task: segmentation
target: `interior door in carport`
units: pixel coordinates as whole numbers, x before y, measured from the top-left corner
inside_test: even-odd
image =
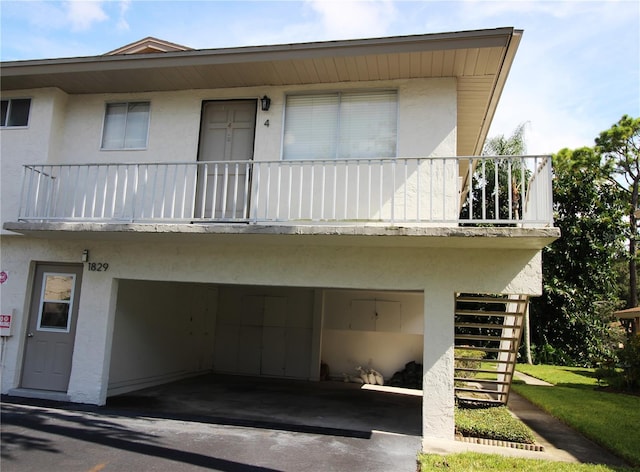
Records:
[[[196,218],[213,218],[225,220],[234,219],[244,219],[248,218],[249,198],[249,165],[237,161],[249,161],[253,159],[254,138],[257,100],[232,100],[230,101],[214,101],[205,103],[202,114],[200,146],[198,160],[207,164],[199,167],[197,199],[196,206]]]
[[[239,373],[270,375],[280,376],[285,375],[286,365],[286,338],[287,298],[283,297],[263,296],[245,296],[242,313],[242,325],[240,329],[240,339],[244,342],[238,352],[238,369]]]
[[[292,308],[288,297],[255,295],[244,295],[237,300],[238,305],[229,304],[220,314],[216,331],[215,356],[215,369],[220,372],[305,378],[309,376],[311,348],[311,339],[310,314],[297,308],[295,317],[291,316]]]

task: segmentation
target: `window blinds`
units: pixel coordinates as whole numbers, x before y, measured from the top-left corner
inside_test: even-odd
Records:
[[[397,93],[393,90],[372,92],[338,93],[287,97],[285,122],[283,159],[336,159],[395,157],[397,136]]]
[[[147,140],[149,117],[149,102],[132,102],[128,103],[113,103],[107,104],[105,118],[102,143],[102,149],[128,149],[145,148],[147,145]]]

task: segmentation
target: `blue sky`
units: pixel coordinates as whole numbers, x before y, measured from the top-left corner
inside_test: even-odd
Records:
[[[98,55],[148,36],[153,36],[197,49],[431,33],[511,26],[525,31],[489,135],[510,134],[519,123],[526,122],[528,153],[553,153],[564,147],[590,146],[600,131],[607,129],[624,114],[640,117],[640,3],[636,0],[599,1],[490,1],[486,0],[448,1],[345,1],[318,0],[290,1],[155,1],[132,0],[22,1],[0,0],[1,42],[0,57],[2,61]]]

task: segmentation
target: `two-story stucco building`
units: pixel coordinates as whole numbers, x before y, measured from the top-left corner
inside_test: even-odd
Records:
[[[108,396],[207,372],[318,380],[322,362],[338,373],[352,371],[358,365],[372,365],[387,378],[411,360],[424,364],[423,437],[452,440],[454,433],[454,310],[458,294],[538,295],[541,291],[541,249],[559,235],[551,216],[550,164],[546,157],[478,158],[523,32],[511,28],[373,39],[204,50],[195,50],[149,38],[101,56],[6,62],[0,68],[2,93],[1,162],[2,202],[1,313],[12,315],[11,326],[3,331],[2,393],[103,405]],[[480,188],[499,176],[486,170],[501,165],[508,176],[508,189],[478,198]]]

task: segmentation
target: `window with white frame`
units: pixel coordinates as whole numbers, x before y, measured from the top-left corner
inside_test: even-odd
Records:
[[[121,103],[108,103],[106,106],[101,149],[108,150],[131,149],[142,149],[147,147],[149,120],[150,102],[123,102]]]
[[[367,92],[346,92],[288,96],[286,100],[283,156],[285,160],[305,159],[338,159],[395,157],[397,145],[397,91],[369,91]]]
[[[30,111],[31,99],[27,98],[21,98],[19,99],[5,99],[1,100],[1,116],[0,127],[26,127],[28,124]]]

